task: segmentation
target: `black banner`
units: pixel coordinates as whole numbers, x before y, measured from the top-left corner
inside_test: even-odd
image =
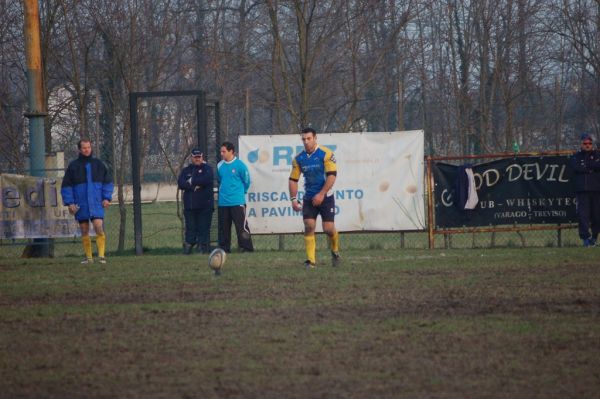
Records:
[[[434,191],[435,223],[437,228],[489,226],[520,224],[558,224],[575,223],[577,220],[575,206],[575,190],[570,178],[569,157],[563,156],[550,156],[546,157],[516,157],[472,166],[479,202],[474,210],[460,209],[454,202],[458,167],[443,163],[432,163],[432,169],[435,187]]]

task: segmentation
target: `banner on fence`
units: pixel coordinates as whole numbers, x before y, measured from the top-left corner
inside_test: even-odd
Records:
[[[72,237],[80,234],[78,225],[73,216],[69,214],[67,207],[62,206],[62,199],[60,193],[61,178],[46,178],[7,174],[0,174],[0,239]]]
[[[334,186],[336,205],[336,226],[339,231],[353,231],[372,230],[377,231],[420,230],[425,228],[423,192],[423,131],[407,131],[406,132],[317,134],[318,143],[329,148],[334,152],[338,168],[337,180]],[[239,158],[248,165],[252,182],[248,195],[248,219],[252,233],[295,233],[303,231],[302,214],[292,209],[288,191],[288,183],[293,157],[304,149],[299,135],[239,136]],[[299,199],[302,195],[303,178],[299,183]]]
[[[462,210],[454,203],[458,166],[441,163],[432,163],[432,169],[435,186],[435,223],[437,228],[464,227],[516,224],[573,223],[577,221],[575,206],[575,189],[570,179],[569,158],[565,156],[549,156],[545,157],[518,157],[490,162],[472,166],[479,202],[474,210]]]

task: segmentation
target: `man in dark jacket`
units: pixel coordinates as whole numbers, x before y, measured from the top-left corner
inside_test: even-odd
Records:
[[[581,150],[572,156],[571,161],[571,166],[574,172],[573,178],[575,183],[577,203],[577,211],[579,223],[579,234],[585,247],[595,246],[600,232],[600,151],[593,149],[593,141],[591,135],[585,134],[581,136]]]
[[[110,204],[114,187],[111,176],[103,162],[93,157],[90,139],[81,139],[78,143],[79,156],[69,164],[62,182],[61,193],[64,205],[68,207],[70,213],[74,215],[79,224],[81,233],[84,250],[86,257],[81,263],[85,264],[93,263],[92,246],[89,234],[89,222],[91,221],[95,231],[99,262],[106,263],[105,252],[106,238],[103,225],[104,211]]]
[[[213,192],[213,170],[204,160],[202,151],[198,149],[193,149],[191,153],[191,164],[182,170],[178,179],[178,186],[183,192],[184,215],[185,225],[185,231],[184,254],[190,254],[194,245],[197,245],[197,251],[204,253],[208,253],[210,249],[210,230],[212,219],[214,205]]]

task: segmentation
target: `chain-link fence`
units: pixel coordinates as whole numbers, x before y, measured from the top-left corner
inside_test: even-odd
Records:
[[[490,248],[565,247],[580,245],[577,229],[566,229],[535,231],[519,230],[515,227],[514,231],[484,232],[466,232],[459,234],[437,234],[434,238],[434,248]],[[182,248],[183,224],[180,217],[182,206],[175,200],[156,200],[142,203],[143,235],[144,253],[157,254],[179,254]],[[374,249],[378,250],[395,249],[429,249],[429,237],[426,231],[414,232],[363,232],[341,233],[341,249]],[[107,236],[107,248],[109,255],[116,253],[119,246],[119,232],[124,222],[124,254],[134,254],[133,215],[131,204],[125,205],[123,210],[115,204],[108,209],[105,221]],[[300,231],[298,234],[264,235],[254,235],[253,240],[257,251],[292,251],[301,250],[305,247],[302,235]],[[73,236],[53,240],[54,246],[53,255],[58,256],[81,256],[82,249],[79,237]],[[3,257],[21,256],[27,244],[33,243],[32,239],[0,239],[0,251]],[[211,239],[214,246],[218,237],[216,214],[215,210],[211,233]],[[324,250],[328,247],[325,235],[317,234],[317,249]],[[235,230],[231,242],[236,243]],[[124,211],[125,219],[121,218]]]
[[[182,206],[176,184],[178,173],[186,165],[191,148],[198,145],[196,108],[193,97],[178,97],[163,99],[147,99],[139,104],[140,156],[142,191],[142,212],[143,228],[142,235],[144,251],[172,253],[180,253],[183,240],[183,226]],[[540,225],[533,223],[521,224],[513,223],[502,231],[495,231],[492,225],[485,223],[483,229],[475,230],[466,228],[445,232],[449,228],[435,224],[439,234],[433,235],[427,231],[405,232],[362,232],[342,233],[341,246],[345,249],[391,249],[464,248],[549,247],[578,246],[580,241],[576,230],[564,224],[543,224],[549,230],[526,230]],[[248,109],[245,115],[229,116],[221,122],[221,104],[207,100],[205,110],[206,129],[205,152],[207,162],[216,170],[221,142],[225,140],[237,142],[237,135],[232,131],[265,133],[273,130],[273,116],[265,112],[257,112],[258,105]],[[129,254],[134,248],[133,215],[131,189],[128,166],[121,166],[120,172],[115,169],[115,176],[122,172],[124,177],[115,181],[122,186],[122,205],[118,205],[116,189],[113,204],[107,214],[108,250],[114,252],[120,249]],[[304,245],[301,232],[297,234],[271,235],[254,235],[255,249],[274,251],[301,250]],[[74,236],[55,240],[55,255],[77,255],[81,253],[79,238]],[[3,256],[19,256],[25,245],[33,241],[28,239],[9,239],[0,237],[0,245]],[[76,142],[74,138],[66,155],[54,154],[55,160],[47,174],[58,177],[70,159],[76,155]],[[117,145],[112,159],[123,159],[122,165],[127,165],[129,150],[122,145]],[[217,213],[215,209],[210,237],[215,245],[218,235]],[[327,245],[324,235],[318,235],[317,244],[319,249],[325,249]],[[448,163],[457,166],[464,163],[466,158],[456,157]],[[551,165],[544,170],[555,172],[559,171]],[[27,173],[25,169],[4,172]],[[423,200],[426,210],[428,205],[427,196]],[[435,206],[442,200],[438,198],[431,206]],[[486,161],[501,159],[494,156]],[[531,173],[542,173],[540,168]],[[55,161],[62,156],[62,163]],[[432,195],[441,190],[433,190]]]

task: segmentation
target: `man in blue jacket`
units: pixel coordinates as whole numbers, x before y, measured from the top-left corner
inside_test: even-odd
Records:
[[[64,205],[68,207],[70,213],[74,215],[79,224],[86,258],[81,263],[85,264],[93,263],[92,246],[89,234],[89,224],[91,220],[95,232],[99,263],[106,263],[105,253],[106,239],[103,223],[105,210],[110,204],[114,187],[111,175],[102,161],[93,157],[90,139],[81,139],[78,143],[79,156],[69,164],[62,182],[61,193]]]
[[[231,231],[232,221],[235,225],[239,247],[242,252],[253,252],[253,245],[249,228],[246,216],[246,195],[251,183],[248,169],[246,165],[235,156],[235,146],[230,142],[224,142],[220,149],[220,154],[222,159],[217,166],[217,170],[219,182],[218,211],[219,225],[220,229],[219,234],[219,246],[228,253],[231,251]]]
[[[204,160],[202,151],[198,149],[193,149],[191,153],[191,163],[181,171],[178,180],[178,186],[183,192],[185,231],[184,254],[190,254],[194,245],[197,245],[197,252],[208,253],[210,248],[210,231],[213,213],[214,204],[213,195],[213,170]]]
[[[600,151],[594,150],[592,137],[586,133],[581,136],[581,150],[572,156],[571,161],[571,166],[574,172],[573,180],[575,184],[577,203],[577,212],[579,223],[579,234],[585,247],[595,246],[597,242],[600,231]]]

